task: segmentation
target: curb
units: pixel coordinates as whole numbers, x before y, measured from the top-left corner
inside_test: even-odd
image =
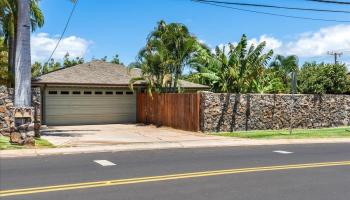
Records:
[[[134,143],[118,145],[91,146],[87,147],[68,147],[45,149],[30,149],[8,150],[0,150],[0,158],[14,158],[27,157],[44,156],[57,155],[80,154],[110,152],[132,151],[149,150],[173,149],[194,148],[202,148],[225,147],[250,146],[262,146],[281,145],[304,144],[327,144],[346,143],[350,143],[350,138],[316,139],[311,140],[309,139],[287,139],[263,140],[243,139],[233,140],[235,139],[228,140],[226,137],[225,140],[219,139],[203,141],[194,140],[196,141],[172,142],[144,143]]]

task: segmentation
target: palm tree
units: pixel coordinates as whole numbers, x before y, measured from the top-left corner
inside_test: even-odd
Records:
[[[9,52],[8,59],[8,78],[9,82],[8,85],[10,86],[14,84],[13,81],[15,74],[15,58],[16,48],[17,24],[18,2],[15,0],[0,0],[0,20],[2,32],[5,38],[4,42],[8,47]],[[44,23],[44,17],[38,5],[38,0],[30,0],[30,21],[31,31],[35,31],[37,27],[42,27]]]
[[[275,77],[281,79],[281,82],[284,84],[285,90],[286,93],[289,87],[290,88],[289,84],[291,79],[290,74],[292,72],[297,72],[298,70],[298,57],[294,55],[286,56],[281,55],[277,55],[272,62],[271,62],[268,70],[272,73],[275,74]]]
[[[30,41],[30,31],[31,33],[30,26],[30,4],[31,4],[30,0],[17,0],[18,11],[17,26],[16,42],[15,67],[15,99],[14,103],[16,107],[27,107],[31,106],[31,64]]]
[[[177,23],[166,24],[164,21],[160,21],[154,31],[148,36],[146,47],[141,50],[139,54],[139,60],[141,67],[143,77],[139,77],[130,82],[132,87],[133,81],[144,79],[157,91],[174,92],[180,92],[179,79],[183,72],[184,68],[189,62],[193,54],[196,50],[197,39],[191,35],[185,25]]]
[[[154,51],[154,44],[148,43],[148,45],[139,52],[138,59],[138,65],[141,69],[142,75],[141,77],[136,77],[130,80],[130,88],[133,89],[133,85],[138,81],[142,81],[146,82],[147,88],[147,93],[151,95],[152,92],[163,92],[167,91],[167,89],[170,79],[171,73],[168,67],[167,52],[163,45],[157,46],[157,51]]]

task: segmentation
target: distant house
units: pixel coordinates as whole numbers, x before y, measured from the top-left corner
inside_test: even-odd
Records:
[[[123,66],[100,61],[94,61],[82,64],[52,72],[41,76],[32,81],[32,86],[41,88],[42,108],[42,123],[49,125],[65,125],[88,124],[128,123],[134,123],[136,120],[136,92],[142,92],[146,85],[141,82],[134,86],[135,90],[131,91],[128,86],[130,79],[141,75],[140,69],[135,69],[129,70]],[[206,86],[185,81],[180,81],[180,85],[186,90],[192,92],[208,89]]]

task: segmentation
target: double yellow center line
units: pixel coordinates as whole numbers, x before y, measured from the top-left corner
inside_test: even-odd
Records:
[[[274,166],[260,167],[231,169],[221,170],[207,171],[188,173],[174,174],[158,176],[154,176],[134,178],[122,179],[109,180],[94,182],[87,182],[72,184],[57,185],[31,188],[20,189],[6,190],[0,191],[0,197],[12,196],[30,194],[58,191],[62,191],[82,189],[91,188],[106,187],[111,186],[132,184],[162,181],[171,180],[186,179],[199,177],[203,177],[223,175],[245,173],[253,172],[272,171],[283,170],[296,169],[315,168],[337,166],[350,166],[350,161],[343,161],[339,162],[334,162],[312,163],[304,164],[286,165]]]

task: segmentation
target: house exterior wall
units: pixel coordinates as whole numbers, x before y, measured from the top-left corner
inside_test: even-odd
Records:
[[[350,95],[306,95],[308,94],[295,95],[293,107],[293,100],[291,95],[281,94],[247,94],[243,95],[235,94],[218,94],[207,92],[201,93],[201,130],[205,132],[223,132],[249,130],[282,129],[289,129],[291,122],[293,128],[318,128],[325,127],[350,126]]]

